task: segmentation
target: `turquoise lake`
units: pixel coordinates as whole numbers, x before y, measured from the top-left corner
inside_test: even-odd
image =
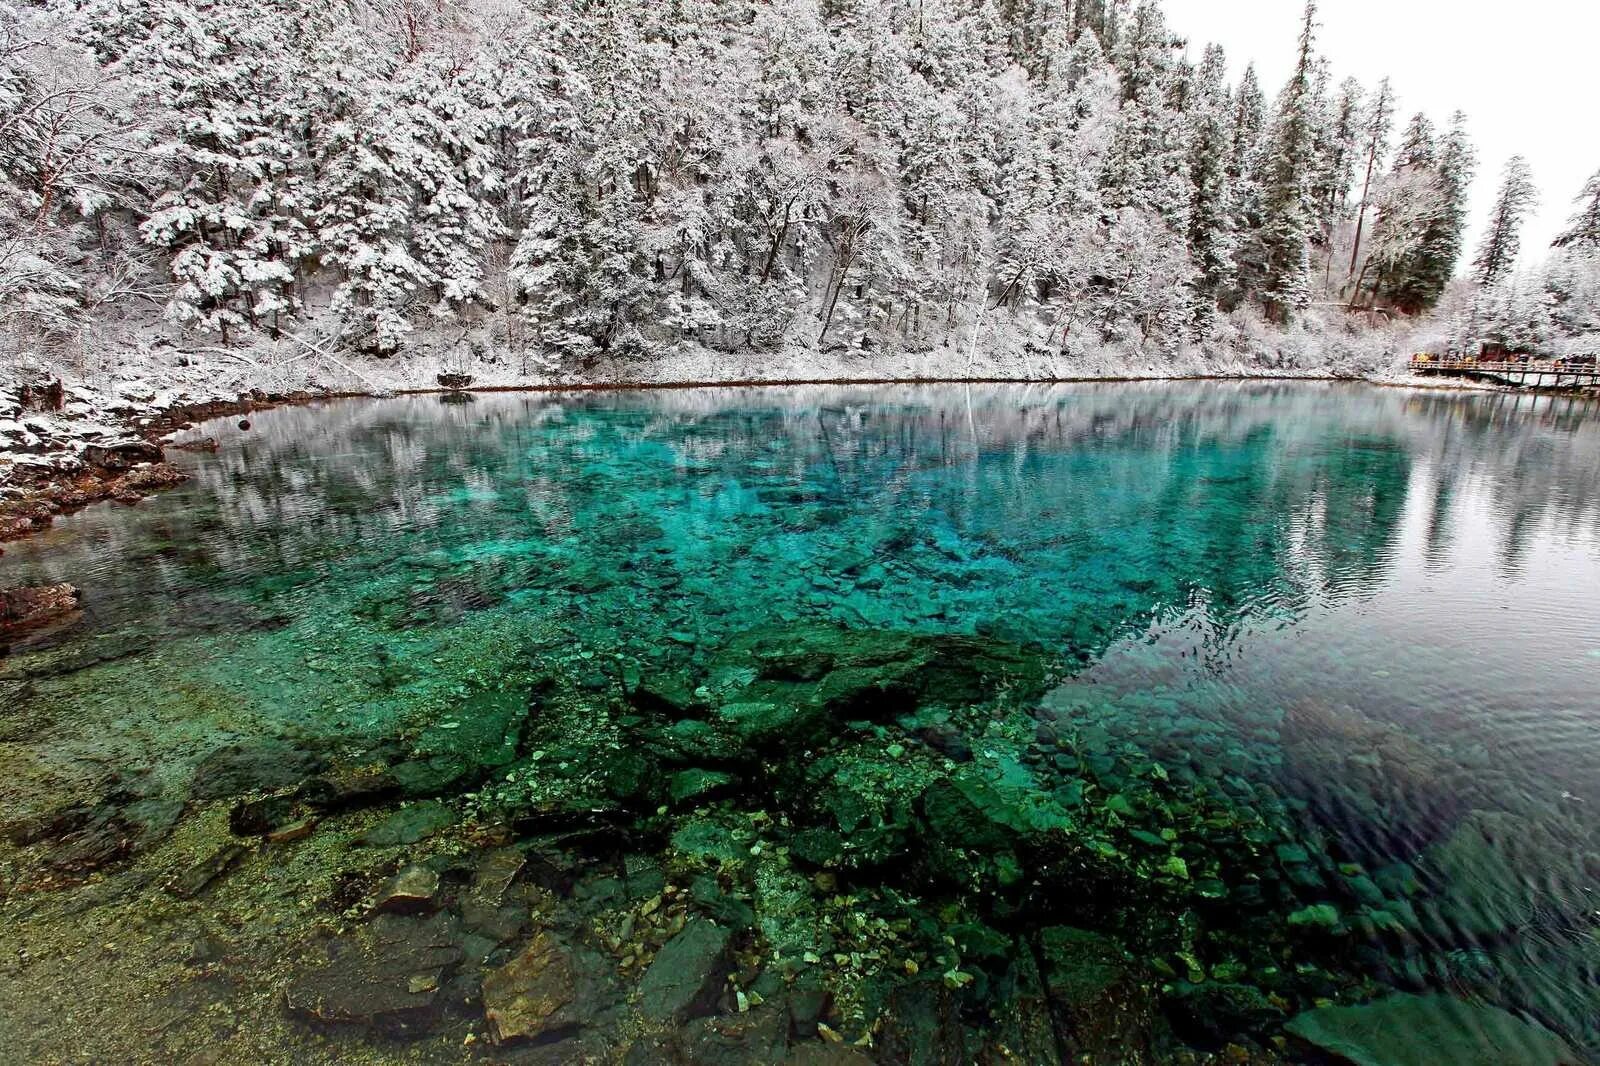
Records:
[[[812,387],[419,396],[284,408],[196,428],[217,450],[173,454],[192,480],[134,507],[94,506],[0,557],[0,585],[69,581],[84,591],[81,615],[14,640],[0,659],[0,1041],[12,1062],[1082,1062],[1597,1062],[1600,1035],[1600,406],[1577,399],[1303,383],[1189,383]]]

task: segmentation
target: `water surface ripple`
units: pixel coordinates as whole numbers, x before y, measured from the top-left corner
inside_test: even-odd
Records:
[[[85,591],[82,617],[15,641],[0,662],[0,966],[8,988],[0,1035],[16,1061],[164,1061],[209,1046],[225,1061],[476,1061],[489,1043],[558,1061],[773,1061],[823,1034],[877,1061],[1061,1061],[1195,1061],[1233,1044],[1232,1062],[1302,1061],[1347,1024],[1399,1063],[1420,1032],[1453,1061],[1575,1062],[1600,1052],[1600,409],[1575,399],[1294,384],[1165,383],[1055,386],[875,386],[408,397],[272,410],[246,431],[218,423],[219,452],[179,456],[194,479],[135,508],[93,507],[0,558],[0,585],[68,581]],[[400,905],[385,880],[415,864],[434,888]],[[550,966],[567,976],[560,1005],[538,998]],[[667,969],[706,978],[676,1004]]]

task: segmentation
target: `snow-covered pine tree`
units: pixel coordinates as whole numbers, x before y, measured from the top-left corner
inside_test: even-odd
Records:
[[[370,335],[365,342],[376,352],[393,352],[411,331],[416,308],[435,279],[411,252],[411,234],[415,225],[417,145],[407,131],[393,78],[399,59],[380,50],[371,34],[346,26],[316,44],[310,67],[314,101],[309,138],[314,176],[307,194],[308,216],[317,236],[322,264],[336,273],[332,307]]]
[[[1319,125],[1316,150],[1317,167],[1313,183],[1313,194],[1317,212],[1318,242],[1325,248],[1329,247],[1334,228],[1348,214],[1351,189],[1362,146],[1362,112],[1365,94],[1359,82],[1348,77],[1341,83],[1324,122]]]
[[[1315,63],[1314,47],[1316,0],[1308,0],[1304,13],[1295,69],[1279,98],[1262,170],[1262,205],[1261,242],[1264,254],[1260,298],[1269,318],[1284,323],[1308,305],[1311,297],[1309,240],[1313,237],[1315,219],[1311,185],[1317,102],[1314,89]]]
[[[151,151],[169,161],[166,189],[157,195],[139,230],[147,242],[167,256],[175,285],[167,308],[170,318],[220,334],[225,344],[235,334],[260,327],[277,332],[283,314],[297,310],[296,271],[314,248],[300,212],[304,154],[300,138],[304,105],[297,92],[305,82],[301,58],[289,45],[301,38],[294,6],[269,0],[236,0],[230,4],[200,7],[172,0],[162,0],[150,9],[148,31],[113,66],[135,80],[144,103],[165,117]]]
[[[1388,139],[1392,130],[1395,111],[1395,102],[1389,78],[1381,81],[1365,114],[1361,129],[1361,158],[1362,179],[1345,285],[1354,290],[1358,263],[1363,253],[1363,241],[1373,188],[1374,179],[1388,149]]]
[[[1468,195],[1476,167],[1476,153],[1466,133],[1466,116],[1459,111],[1454,114],[1441,142],[1435,169],[1440,199],[1438,210],[1426,225],[1417,254],[1410,269],[1410,288],[1396,296],[1396,305],[1412,314],[1430,307],[1438,301],[1454,273],[1459,260],[1468,219]]]
[[[731,234],[724,213],[739,195],[742,174],[735,173],[729,148],[741,144],[736,106],[740,98],[716,72],[724,68],[719,35],[707,24],[709,9],[681,12],[670,27],[654,34],[666,45],[651,43],[659,59],[653,96],[659,101],[645,115],[642,156],[636,183],[645,202],[641,238],[644,254],[653,260],[659,310],[659,342],[686,340],[722,345],[731,326],[743,340],[740,316],[735,314],[750,286],[740,274],[745,261],[738,237]]]
[[[542,177],[537,192],[527,199],[527,216],[510,264],[512,288],[539,345],[555,355],[587,360],[602,352],[643,353],[649,344],[640,327],[651,321],[654,261],[642,249],[645,202],[639,182],[641,161],[645,158],[646,79],[657,61],[641,36],[642,5],[620,4],[550,10],[551,32],[566,43],[552,103],[560,117],[543,142],[543,156],[535,162]]]
[[[1515,155],[1507,161],[1496,197],[1492,206],[1488,225],[1473,262],[1473,279],[1481,285],[1491,286],[1513,268],[1520,253],[1522,224],[1527,212],[1537,200],[1537,191],[1532,181],[1531,171],[1523,157]]]
[[[1193,188],[1187,236],[1190,254],[1196,271],[1193,306],[1194,321],[1202,334],[1219,301],[1234,286],[1235,214],[1232,185],[1229,176],[1232,145],[1231,109],[1226,82],[1226,59],[1220,46],[1209,46],[1196,72],[1189,103],[1188,170]]]
[[[1502,277],[1493,291],[1492,338],[1511,351],[1537,354],[1547,352],[1552,338],[1551,301],[1541,269],[1520,273],[1511,273]]]
[[[443,50],[430,50],[406,64],[396,77],[399,135],[415,149],[410,165],[419,219],[412,233],[412,255],[430,274],[432,302],[426,310],[435,321],[451,321],[483,296],[484,251],[495,234],[496,219],[490,207],[503,177],[490,168],[492,154],[488,141],[492,125],[487,72],[476,63]]]
[[[1265,249],[1261,238],[1265,119],[1265,101],[1253,65],[1247,65],[1233,94],[1232,139],[1227,177],[1233,196],[1233,228],[1236,238],[1234,291],[1224,296],[1223,306],[1231,308],[1244,300],[1247,294],[1259,291],[1265,268]]]
[[[1569,243],[1557,251],[1544,266],[1543,275],[1554,355],[1591,354],[1600,349],[1600,244]]]
[[[1374,223],[1366,254],[1354,282],[1351,300],[1352,308],[1364,301],[1370,309],[1384,303],[1402,307],[1406,294],[1419,288],[1418,262],[1426,232],[1442,209],[1443,193],[1438,178],[1438,147],[1434,125],[1426,115],[1419,112],[1409,121],[1396,150],[1391,171],[1374,193]]]
[[[1175,61],[1175,42],[1155,0],[1141,0],[1123,29],[1111,58],[1122,79],[1122,98],[1117,131],[1106,164],[1102,185],[1105,202],[1111,208],[1132,207],[1157,214],[1165,223],[1179,232],[1186,230],[1191,197],[1183,113],[1176,105],[1184,92],[1185,73]]]
[[[1334,261],[1344,253],[1344,241],[1349,239],[1348,223],[1350,218],[1352,185],[1361,151],[1361,119],[1365,94],[1359,82],[1347,77],[1331,95],[1323,88],[1317,93],[1322,104],[1317,125],[1314,172],[1312,178],[1312,199],[1316,218],[1313,239],[1316,259],[1320,260],[1318,287],[1324,296],[1332,298],[1334,287]],[[1329,64],[1324,60],[1319,62],[1319,86],[1327,86]]]
[[[1553,246],[1559,248],[1574,248],[1600,252],[1600,171],[1596,171],[1587,181],[1576,199],[1578,208],[1570,220],[1567,228],[1554,239]]]
[[[1115,0],[1070,0],[1071,13],[1070,24],[1074,41],[1087,32],[1096,36],[1103,46],[1112,43],[1115,37],[1116,21]]]

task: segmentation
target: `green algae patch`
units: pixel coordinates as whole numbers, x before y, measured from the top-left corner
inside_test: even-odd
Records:
[[[1364,1006],[1327,1007],[1300,1014],[1289,1022],[1286,1030],[1313,1048],[1359,1066],[1424,1066],[1445,1061],[1462,1066],[1493,1066],[1513,1062],[1535,1066],[1562,1066],[1579,1061],[1575,1052],[1550,1031],[1491,1006],[1472,1004],[1446,996],[1393,995]]]

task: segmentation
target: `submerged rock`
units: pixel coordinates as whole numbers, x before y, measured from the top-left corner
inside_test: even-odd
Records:
[[[442,718],[424,730],[417,743],[415,755],[421,758],[455,757],[463,760],[471,767],[490,769],[506,765],[515,759],[524,721],[529,713],[530,696],[526,691],[482,691],[463,701]]]
[[[80,877],[130,857],[133,852],[133,842],[125,824],[114,815],[96,817],[80,829],[60,839],[47,858],[48,865],[56,872],[71,877]]]
[[[1578,920],[1592,907],[1588,900],[1592,878],[1583,867],[1578,841],[1558,839],[1547,826],[1501,811],[1475,810],[1468,812],[1449,836],[1423,853],[1418,870],[1438,895],[1423,906],[1432,935],[1448,942],[1472,943],[1526,926],[1542,915],[1562,915]]]
[[[455,824],[457,817],[454,811],[444,804],[434,801],[422,801],[407,806],[391,814],[360,836],[357,843],[378,847],[414,844],[426,839]]]
[[[296,798],[318,811],[330,812],[370,806],[383,801],[400,792],[401,784],[385,765],[375,763],[359,766],[337,768],[307,779],[297,791]]]
[[[527,856],[517,847],[503,847],[488,851],[478,861],[469,886],[460,899],[460,911],[466,927],[498,944],[508,942],[520,935],[529,922],[529,910],[525,896],[513,892],[514,884],[527,865]]]
[[[656,1049],[657,1057],[651,1058],[638,1043],[631,1048],[626,1063],[670,1062],[689,1062],[699,1066],[745,1066],[752,1063],[781,1063],[789,1046],[789,1027],[787,1014],[780,1008],[769,1004],[738,1013],[704,1018],[689,1023],[677,1037],[676,1047]]]
[[[157,845],[171,834],[184,808],[180,801],[155,797],[144,797],[119,785],[96,799],[71,802],[4,825],[4,837],[19,847],[43,845],[41,858],[50,872],[49,881],[77,880]]]
[[[661,948],[640,983],[639,1009],[647,1018],[657,1021],[678,1021],[708,1012],[712,1007],[730,963],[728,952],[731,935],[728,930],[706,919],[694,919]]]
[[[1449,996],[1396,994],[1363,1006],[1321,1008],[1296,1015],[1286,1026],[1286,1031],[1316,1050],[1350,1066],[1490,1066],[1581,1066],[1583,1060],[1559,1038],[1545,1029],[1492,1006],[1469,1003]]]
[[[223,746],[213,751],[197,766],[190,788],[190,797],[200,800],[215,800],[255,791],[272,791],[296,785],[323,770],[328,765],[322,756],[305,748],[281,740],[265,739]]]
[[[1284,1012],[1270,1000],[1266,993],[1252,985],[1214,981],[1196,984],[1178,980],[1174,985],[1164,1006],[1176,1032],[1184,1039],[1201,1046],[1213,1048],[1221,1047],[1244,1034],[1265,1034],[1281,1023]]]
[[[739,741],[720,732],[706,722],[694,719],[686,719],[661,728],[647,731],[645,736],[651,750],[659,756],[663,762],[680,765],[690,765],[707,762],[735,763],[745,760],[747,752]]]
[[[1038,939],[1043,983],[1059,1030],[1069,1035],[1077,1053],[1094,1062],[1144,1061],[1155,1012],[1153,993],[1140,974],[1131,956],[1114,940],[1091,931],[1067,926],[1058,926],[1041,929]]]
[[[181,899],[194,899],[227,873],[242,860],[248,851],[242,844],[227,844],[214,851],[181,873],[168,887],[169,893]]]
[[[408,914],[434,910],[441,888],[441,878],[438,871],[420,864],[411,864],[401,869],[382,886],[374,903],[373,911]]]
[[[62,583],[48,586],[22,587],[0,590],[0,633],[32,627],[70,613],[78,608],[80,601],[80,591],[71,584]]]
[[[1465,807],[1475,785],[1457,762],[1392,724],[1345,705],[1305,698],[1287,709],[1281,728],[1285,783],[1309,800],[1329,825],[1360,825],[1377,861],[1418,848],[1436,828],[1453,825]]]
[[[574,999],[577,980],[572,959],[564,947],[548,932],[539,932],[516,958],[485,976],[483,986],[485,1015],[494,1038],[500,1042],[538,1038],[577,1024],[577,1015],[569,1009]]]
[[[981,639],[812,624],[764,626],[737,635],[705,664],[707,683],[691,692],[686,683],[665,677],[639,686],[629,698],[643,713],[679,721],[647,733],[664,759],[686,763],[754,760],[764,752],[825,743],[853,724],[882,723],[915,712],[924,700],[947,706],[976,703],[993,696],[1003,684],[1020,698],[1043,689],[1043,657],[1026,649]],[[707,723],[697,722],[703,705],[711,708]]]
[[[1294,911],[1287,916],[1287,922],[1290,927],[1320,930],[1328,932],[1336,932],[1342,929],[1341,915],[1337,907],[1328,903],[1317,903]]]
[[[957,1000],[950,990],[933,981],[907,982],[892,993],[882,1020],[880,1044],[887,1060],[929,1066],[967,1062],[971,1060],[965,1049],[965,1033]]]
[[[456,920],[445,913],[424,919],[385,914],[330,943],[328,961],[292,978],[284,992],[289,1011],[303,1018],[325,1022],[368,1025],[407,1033],[426,1030],[439,1016],[445,979],[461,962],[464,952],[457,942]]]
[[[239,801],[230,811],[229,818],[230,831],[239,836],[268,836],[295,820],[295,802],[292,796],[279,795],[256,799]]]
[[[462,791],[482,780],[483,772],[460,755],[446,754],[405,760],[394,765],[389,772],[401,795],[410,798],[424,798]]]
[[[722,771],[691,768],[672,775],[668,783],[669,794],[674,803],[703,800],[728,791],[738,780],[732,775]]]
[[[637,709],[644,713],[676,719],[690,717],[702,711],[701,701],[696,698],[689,686],[671,676],[660,676],[643,680],[628,693],[629,702]]]

